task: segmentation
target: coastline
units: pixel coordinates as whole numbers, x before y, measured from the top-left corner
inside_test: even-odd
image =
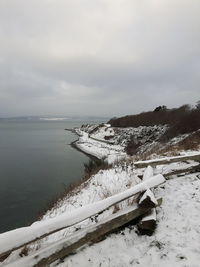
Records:
[[[64,130],[69,131],[76,135],[78,138],[70,143],[69,145],[73,148],[80,152],[84,154],[92,160],[96,161],[100,159],[99,157],[98,159],[98,157],[87,152],[80,148],[77,144],[80,140],[80,136],[76,131],[74,128],[70,129],[68,128]]]
[[[115,162],[120,161],[127,158],[127,154],[125,153],[124,149],[125,148],[120,145],[115,145],[108,142],[107,141],[103,142],[100,139],[94,138],[88,134],[88,132],[83,130],[80,128],[76,128],[69,130],[74,133],[79,137],[75,140],[76,141],[71,142],[71,146],[81,152],[88,156],[94,160],[105,160],[108,164],[112,164]]]
[[[77,192],[78,188],[82,187],[82,185],[91,177],[85,178],[86,174],[84,170],[81,176],[80,175],[80,180],[76,181],[69,184],[64,191],[62,191],[56,196],[49,201],[46,206],[37,213],[36,216],[32,222],[31,220],[31,224],[32,224],[39,220],[39,221],[43,219],[48,213],[57,208],[57,204],[62,202],[64,198],[73,195]],[[101,159],[91,154],[86,152],[80,148],[77,144],[79,141],[80,136],[73,127],[72,129],[68,128],[63,130],[71,132],[77,136],[77,139],[76,139],[70,143],[69,144],[72,148],[85,155],[91,160],[96,162],[97,161]],[[29,224],[26,225],[29,226]]]
[[[80,148],[77,144],[77,143],[79,140],[79,138],[74,141],[70,143],[71,148],[72,147],[81,153],[85,154],[87,156],[92,160],[96,161],[100,159],[98,157],[86,152]]]

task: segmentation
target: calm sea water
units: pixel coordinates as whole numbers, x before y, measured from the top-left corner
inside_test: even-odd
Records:
[[[63,129],[70,128],[87,122],[83,121],[29,121],[17,120],[15,121],[0,121],[0,232],[27,225],[35,219],[38,213],[46,206],[48,202],[64,189],[64,185],[68,185],[78,180],[82,177],[84,170],[83,162],[88,162],[88,157],[72,148],[69,144],[78,137],[73,134]]]

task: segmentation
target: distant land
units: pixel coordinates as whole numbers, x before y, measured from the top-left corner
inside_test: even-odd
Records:
[[[50,116],[46,115],[43,115],[39,116],[28,116],[10,117],[0,117],[0,120],[4,120],[21,121],[41,121],[71,121],[69,120],[78,121],[95,121],[97,122],[102,121],[106,121],[110,118],[108,117],[88,116],[62,116],[58,115]]]

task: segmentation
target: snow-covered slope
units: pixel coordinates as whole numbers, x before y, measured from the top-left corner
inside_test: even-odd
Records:
[[[108,124],[101,124],[99,125],[84,125],[80,128],[76,129],[76,131],[81,137],[78,143],[79,148],[100,158],[106,158],[109,153],[113,155],[118,154],[116,158],[113,156],[110,157],[110,162],[112,162],[118,158],[121,152],[127,153],[134,156],[136,158],[143,159],[152,158],[156,158],[161,155],[171,156],[176,155],[187,150],[200,150],[200,132],[198,131],[180,135],[166,141],[162,139],[168,129],[168,125],[142,126],[135,128],[131,127],[127,128],[122,128],[112,127]],[[116,149],[120,153],[115,153]],[[97,148],[98,152],[94,150]]]
[[[166,125],[162,126],[163,125],[153,126],[142,126],[135,128],[131,127],[127,128],[120,128],[112,127],[108,124],[102,124],[98,125],[84,125],[79,129],[83,132],[87,132],[90,137],[100,140],[106,141],[106,140],[116,145],[120,145],[124,148],[126,146],[128,141],[132,138],[134,138],[135,142],[139,142],[143,145],[145,144],[154,142],[158,140],[162,134],[166,131],[167,127]]]
[[[136,128],[113,128],[108,124],[102,124],[98,125],[84,125],[80,128],[76,128],[75,131],[78,135],[80,139],[76,142],[76,146],[83,151],[96,157],[100,159],[106,159],[110,163],[121,160],[127,158],[127,153],[126,155],[125,149],[129,141],[133,138],[135,143],[140,145],[140,152],[143,152],[156,145],[157,141],[160,137],[166,130],[167,126],[140,127]]]
[[[178,267],[199,267],[200,257],[200,226],[199,222],[200,202],[200,183],[199,176],[193,174],[179,178],[178,177],[168,181],[164,186],[160,186],[155,192],[157,197],[163,196],[163,205],[157,210],[158,222],[157,230],[153,236],[138,236],[136,227],[128,227],[117,234],[112,234],[105,240],[90,247],[86,247],[77,254],[67,258],[63,263],[59,264],[60,267],[74,267],[78,266],[85,267],[94,267],[98,266],[107,267],[127,267],[131,266],[152,267],[156,267],[160,266],[167,267],[171,266]]]
[[[155,233],[152,237],[140,236],[137,233],[137,228],[132,226],[117,234],[110,235],[107,239],[90,247],[85,248],[73,256],[69,257],[59,266],[133,266],[138,263],[141,266],[168,266],[172,265],[177,266],[192,266],[197,267],[199,262],[199,253],[197,245],[200,239],[200,231],[198,219],[200,208],[200,174],[194,174],[181,177],[175,176],[164,185],[160,186],[154,191],[156,198],[163,197],[163,204],[157,211],[158,223],[158,227]],[[58,215],[65,214],[78,208],[98,201],[124,191],[140,182],[144,171],[142,168],[138,169],[130,162],[124,162],[113,166],[111,169],[100,171],[81,186],[75,190],[74,194],[69,195],[43,216],[43,221],[47,221],[51,218],[56,218]],[[29,247],[29,254],[34,253],[35,249],[47,247],[47,244],[52,244],[73,233],[80,229],[83,229],[100,221],[118,210],[123,209],[129,206],[134,202],[134,197],[106,211],[97,218],[89,219],[52,235],[40,242]],[[154,173],[168,173],[173,170],[188,167],[195,166],[199,163],[193,161],[189,162],[183,162],[160,165],[154,168]],[[7,259],[7,263],[17,259],[19,252],[16,252]]]

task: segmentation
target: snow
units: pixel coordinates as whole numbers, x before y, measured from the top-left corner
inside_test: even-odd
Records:
[[[160,164],[155,167],[154,172],[155,174],[162,173],[164,175],[165,175],[173,171],[178,170],[182,170],[186,172],[188,168],[196,166],[200,165],[199,164],[199,162],[192,160],[186,160],[188,161],[183,161],[165,164]]]
[[[76,142],[76,146],[84,152],[94,156],[100,159],[106,159],[109,164],[111,164],[115,162],[115,161],[119,161],[126,158],[127,156],[125,152],[123,147],[119,145],[112,145],[108,143],[102,142],[97,141],[89,137],[88,133],[84,132],[79,129],[78,132],[79,136],[80,136],[78,141]]]
[[[94,267],[99,266],[112,267],[116,266],[125,267],[138,265],[141,266],[182,266],[195,267],[199,266],[200,254],[199,246],[200,240],[199,212],[200,210],[200,181],[197,174],[193,174],[177,178],[175,176],[171,179],[166,181],[164,185],[159,186],[155,191],[156,198],[164,198],[161,207],[157,208],[158,228],[153,236],[138,236],[136,227],[126,228],[120,233],[110,235],[106,240],[89,247],[85,247],[76,254],[65,259],[64,263],[58,265],[59,267],[80,266]],[[111,169],[101,171],[95,175],[82,187],[77,189],[74,195],[68,197],[59,203],[58,206],[51,210],[44,216],[43,221],[49,221],[50,218],[56,218],[61,214],[65,214],[89,203],[93,203],[106,197],[123,191],[138,183],[137,175],[143,174],[145,169],[135,169],[131,163],[122,165],[116,165]],[[86,228],[94,226],[96,223],[89,219],[77,225],[54,234],[43,241],[39,246],[43,249],[48,245],[53,245],[57,242],[62,242],[63,238],[70,238],[70,234],[78,233]],[[159,165],[154,170],[154,174],[161,170],[170,172],[170,169],[174,169],[189,166],[195,162],[176,162],[165,166]],[[99,223],[112,215],[113,209],[105,212],[98,219]],[[10,256],[6,262],[8,263],[18,259],[17,251]],[[130,207],[128,201],[120,207],[126,209]],[[33,245],[33,255],[35,250]],[[77,228],[81,230],[76,232]]]
[[[150,166],[149,166],[145,169],[144,173],[143,178],[144,181],[148,179],[153,176],[153,168]]]
[[[151,202],[153,202],[156,206],[158,203],[152,191],[148,188],[141,198],[139,202],[140,205],[148,196],[150,198]]]
[[[125,152],[125,149],[129,141],[133,139],[134,143],[140,145],[136,153],[135,157],[152,158],[158,158],[157,153],[170,146],[178,143],[189,135],[181,135],[171,140],[167,144],[160,143],[160,138],[165,132],[169,127],[165,125],[146,126],[142,126],[135,128],[132,127],[128,128],[118,128],[110,127],[110,125],[104,124],[99,125],[84,125],[80,128],[76,128],[75,131],[80,137],[76,144],[79,149],[100,159],[105,159],[111,164],[116,161],[129,158]],[[200,154],[200,151],[179,151],[179,154],[186,155],[191,155]],[[168,159],[168,157],[161,157],[164,159]],[[106,137],[110,137],[108,141]],[[135,164],[140,163],[140,161]],[[148,161],[151,163],[151,160]]]
[[[143,222],[147,221],[152,220],[156,221],[156,210],[154,207],[149,214],[143,217],[141,221]]]
[[[118,146],[119,146],[123,149],[125,148],[130,140],[133,140],[135,144],[139,146],[134,156],[139,159],[144,158],[144,159],[157,158],[159,153],[167,155],[174,154],[183,154],[194,153],[194,151],[178,151],[178,144],[186,138],[195,133],[193,133],[180,135],[170,140],[166,144],[160,141],[161,136],[165,133],[169,126],[165,125],[141,126],[136,128],[132,127],[124,128],[112,127],[106,124],[102,124],[98,125],[84,125],[80,128],[75,131],[84,133],[83,132],[87,133],[89,137],[97,139],[95,141],[105,142],[105,140],[108,144],[112,144]],[[88,152],[92,152],[90,148]],[[105,156],[107,156],[107,152]]]
[[[78,187],[71,193],[58,203],[50,210],[43,216],[42,221],[47,221],[51,218],[54,218],[62,214],[70,213],[72,211],[78,208],[95,202],[123,191],[137,184],[141,181],[137,176],[138,171],[134,169],[132,163],[131,166],[124,163],[125,164],[115,164],[113,168],[105,170],[100,170],[97,174],[92,176],[89,180],[82,184]],[[96,223],[95,220],[87,219],[79,224],[65,229],[49,236],[38,243],[28,246],[28,248],[34,251],[39,248],[43,248],[48,244],[52,244],[75,232],[79,229],[83,229],[88,226]],[[108,210],[102,213],[98,218],[99,221],[111,215],[114,211],[114,206]],[[20,250],[12,253],[6,261],[8,263],[13,261],[20,257],[18,255],[20,252]],[[121,209],[126,207],[131,204],[134,198],[128,199],[130,200],[125,201],[118,205]]]
[[[150,164],[155,162],[155,160],[157,164],[158,163],[164,161],[169,161],[170,163],[170,160],[180,160],[186,158],[184,157],[193,156],[200,156],[200,152],[198,151],[191,151],[187,153],[186,152],[181,154],[184,154],[180,156],[166,157],[162,157],[155,159],[148,160],[142,161],[138,161],[134,162],[135,165],[143,163]]]
[[[179,267],[199,267],[200,257],[200,226],[199,222],[200,202],[200,181],[195,174],[170,180],[165,183],[165,189],[162,185],[156,189],[156,197],[163,197],[163,202],[160,208],[158,208],[158,225],[155,234],[151,236],[138,236],[135,227],[127,228],[120,233],[111,235],[105,240],[92,246],[80,250],[78,254],[66,258],[64,263],[59,264],[59,267],[94,267],[99,266],[108,267],[120,267],[139,266],[144,267],[149,266],[153,267],[162,266],[166,267],[170,266]]]
[[[101,125],[83,125],[80,130],[87,133],[93,137],[98,139],[101,140],[105,140],[105,136],[110,136],[110,141],[116,145],[121,145],[119,146],[125,147],[126,146],[128,141],[133,137],[135,142],[137,143],[139,142],[142,146],[142,150],[145,150],[146,146],[148,147],[148,144],[151,143],[151,144],[159,139],[162,134],[166,131],[167,127],[166,125],[162,126],[163,125],[147,126],[141,126],[136,128],[132,127],[124,128],[119,128],[111,127],[111,126],[107,124],[103,124]]]
[[[167,127],[165,126],[153,126],[149,127],[143,126],[135,128],[113,128],[108,125],[104,124],[102,125],[85,125],[80,128],[76,128],[75,130],[79,137],[79,139],[76,143],[77,147],[84,152],[92,155],[100,159],[106,159],[109,164],[128,158],[125,152],[125,148],[127,144],[131,137],[134,137],[136,143],[140,142],[141,146],[141,151],[143,151],[151,145],[166,131]],[[107,141],[105,139],[106,135],[107,136],[113,137]]]
[[[76,242],[81,238],[82,238],[87,234],[94,231],[103,224],[107,222],[130,212],[132,212],[137,209],[137,205],[132,205],[132,206],[121,211],[115,214],[113,214],[107,218],[96,224],[85,228],[59,241],[53,243],[52,245],[45,248],[29,256],[22,259],[18,260],[13,263],[9,264],[10,267],[18,266],[22,267],[33,266],[40,260],[45,257],[47,257],[53,254],[61,249],[65,246],[69,245]]]
[[[112,127],[111,128],[109,124],[104,124],[102,127],[98,128],[99,129],[89,136],[100,140],[101,140],[105,141],[105,137],[114,137],[114,129]]]
[[[125,164],[121,165],[116,165],[112,168],[107,170],[100,170],[97,174],[93,176],[87,181],[75,190],[74,194],[68,196],[63,200],[58,203],[53,209],[47,212],[43,219],[44,220],[48,220],[49,218],[53,218],[63,213],[70,212],[75,209],[106,198],[108,197],[124,191],[129,188],[137,184],[142,181],[137,177],[137,171],[131,166]],[[67,235],[75,231],[79,228],[82,228],[92,223],[89,219],[76,226],[67,229],[50,236],[48,239],[48,242],[53,242],[58,239],[63,237],[63,235]],[[98,220],[104,218],[114,212],[114,206],[99,216]],[[117,205],[122,209],[131,203],[134,198],[130,199]]]
[[[156,208],[153,208],[150,212],[150,213],[144,216],[143,217],[141,221],[155,220],[156,222]],[[153,168],[150,166],[148,166],[145,170],[143,175],[143,179],[144,181],[148,179],[153,176],[154,172]],[[146,192],[145,194],[147,195],[143,195],[142,199],[144,197],[145,199],[148,195],[150,197],[151,201],[157,205],[157,201],[152,191],[150,189],[149,191],[151,192]],[[141,198],[140,201],[141,202],[142,202]]]

